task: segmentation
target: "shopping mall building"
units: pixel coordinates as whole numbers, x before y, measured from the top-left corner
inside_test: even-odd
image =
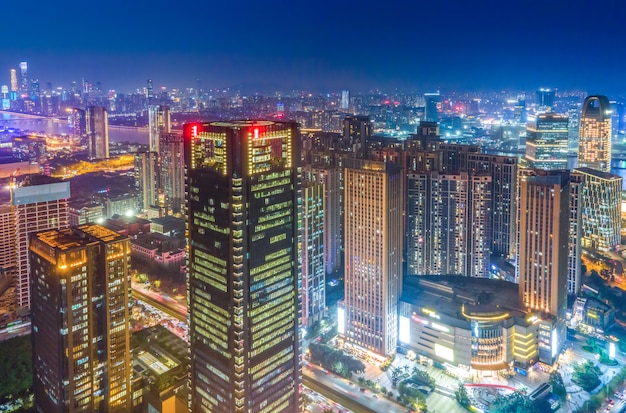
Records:
[[[421,276],[405,278],[399,308],[399,324],[398,351],[453,370],[460,374],[492,375],[501,372],[518,372],[525,375],[528,368],[539,361],[551,365],[559,355],[566,339],[565,321],[549,315],[526,311],[520,303],[517,284],[504,281],[456,276]]]

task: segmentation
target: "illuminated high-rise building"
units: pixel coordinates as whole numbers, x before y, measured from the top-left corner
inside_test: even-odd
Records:
[[[69,229],[44,231],[31,235],[29,253],[32,281],[33,385],[36,411],[42,413],[91,412],[129,412],[131,408],[131,381],[132,373],[130,339],[130,301],[131,297],[130,262],[130,241],[128,237],[98,225],[85,225]]]
[[[570,220],[569,212],[570,204],[570,175],[568,171],[520,170],[519,191],[518,235],[519,243],[516,268],[519,281],[520,300],[529,310],[539,310],[560,318],[565,319],[567,305],[568,251]]]
[[[32,233],[46,230],[67,228],[69,224],[69,208],[68,201],[70,197],[70,182],[62,182],[41,176],[32,177],[30,184],[12,189],[12,202],[15,216],[16,246],[16,284],[17,304],[20,309],[27,312],[31,305],[30,274],[28,255],[29,238]]]
[[[184,167],[184,148],[182,134],[168,133],[160,136],[159,152],[160,168],[160,188],[165,197],[165,211],[167,215],[176,215],[181,213],[184,199]]]
[[[424,120],[428,122],[439,122],[438,107],[440,96],[439,92],[435,93],[425,93],[424,95],[425,107],[425,111]]]
[[[395,165],[382,162],[359,160],[348,160],[345,171],[345,185],[344,189],[345,249],[344,272],[345,288],[344,307],[339,310],[339,333],[343,335],[347,341],[380,355],[386,355],[395,351],[397,343],[398,303],[402,283],[403,201],[403,189],[401,169]]]
[[[86,111],[76,108],[69,109],[68,120],[68,126],[70,131],[70,135],[75,139],[79,139],[86,135]]]
[[[325,257],[324,261],[324,265],[327,275],[341,270],[342,261],[342,232],[343,226],[341,220],[343,216],[342,211],[342,192],[340,182],[340,177],[342,172],[342,168],[336,166],[316,164],[318,165],[307,165],[303,167],[303,180],[311,182],[316,182],[324,186],[324,253]]]
[[[588,96],[583,103],[582,111],[580,119],[579,138],[578,163],[578,167],[586,167],[609,173],[610,172],[612,144],[611,134],[612,130],[611,121],[611,109],[609,101],[606,96]]]
[[[516,276],[519,280],[519,294],[520,302],[527,310],[540,312],[537,333],[539,361],[550,364],[554,363],[562,349],[566,339],[566,323],[568,280],[568,264],[570,233],[570,171],[522,169],[519,174],[518,239],[516,266]]]
[[[158,154],[154,152],[138,152],[134,154],[134,169],[135,187],[138,193],[138,206],[140,210],[146,210],[159,204],[159,183]]]
[[[620,218],[621,207],[622,177],[589,168],[577,168],[576,171],[582,175],[581,200],[582,240],[582,247],[604,252],[611,250],[621,242],[621,216]]]
[[[18,82],[17,73],[16,69],[10,69],[10,91],[12,92],[16,92],[16,94],[19,90]]]
[[[108,115],[107,111],[104,107],[96,106],[91,106],[86,108],[86,131],[88,138],[88,151],[90,159],[105,159],[109,158],[109,147],[108,124]]]
[[[568,116],[551,113],[542,113],[530,119],[527,126],[526,153],[523,159],[526,167],[531,168],[556,170],[563,169],[567,169],[568,155]]]
[[[369,116],[348,116],[343,121],[343,139],[349,141],[353,151],[358,158],[367,158],[369,142],[371,137],[371,126]]]
[[[569,228],[568,279],[568,293],[573,295],[578,294],[581,284],[581,264],[582,244],[581,240],[582,236],[582,193],[583,175],[575,169],[570,175],[570,205],[569,210],[570,224]]]
[[[537,103],[539,110],[544,111],[550,109],[554,106],[555,96],[555,90],[547,88],[542,88],[536,91],[536,95],[537,99]]]
[[[325,265],[324,255],[325,225],[325,213],[326,209],[324,204],[325,196],[324,185],[314,182],[304,181],[302,187],[302,325],[308,327],[324,318],[326,305],[325,296]]]
[[[160,138],[162,134],[166,134],[171,132],[170,119],[170,112],[169,107],[160,105],[151,105],[148,110],[149,132],[149,150],[152,152],[160,153]]]
[[[20,93],[24,98],[24,96],[28,96],[29,90],[28,67],[28,65],[26,61],[24,61],[19,63],[20,73]]]
[[[297,124],[268,121],[231,121],[187,124],[184,128],[187,203],[188,267],[189,338],[191,355],[190,394],[190,410],[194,412],[233,413],[291,413],[299,411],[299,386],[301,379],[299,342],[300,306],[300,167],[300,140]]]
[[[344,90],[342,91],[341,100],[340,109],[347,111],[349,108],[349,100],[350,102],[349,96],[349,92],[348,90]]]

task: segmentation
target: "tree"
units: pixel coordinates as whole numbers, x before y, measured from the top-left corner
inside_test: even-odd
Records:
[[[471,403],[467,390],[464,384],[460,383],[455,393],[456,399],[459,404],[463,407],[467,409],[470,407]]]
[[[554,371],[550,373],[549,382],[552,386],[552,392],[558,396],[562,398],[566,396],[566,388],[563,379],[561,375],[558,371]]]
[[[403,374],[401,369],[397,367],[393,367],[391,371],[391,378],[392,386],[395,387],[397,386],[399,381],[403,378]]]
[[[539,413],[539,411],[529,397],[519,392],[514,392],[508,395],[497,397],[489,412],[494,413]]]
[[[575,362],[573,365],[574,369],[572,377],[572,381],[573,381],[587,391],[590,391],[597,387],[600,383],[599,377],[601,373],[600,369],[591,361],[587,360],[586,362],[580,364]]]
[[[0,401],[12,397],[12,398],[23,396],[32,386],[32,358],[31,336],[23,336],[21,337],[16,337],[0,343]]]

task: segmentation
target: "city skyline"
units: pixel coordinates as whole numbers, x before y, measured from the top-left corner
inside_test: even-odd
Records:
[[[382,8],[367,3],[355,8],[350,2],[318,2],[314,8],[297,3],[287,6],[275,1],[259,3],[246,0],[235,3],[199,4],[179,4],[174,8],[161,0],[147,6],[113,1],[106,9],[72,2],[61,10],[39,1],[30,12],[28,31],[21,19],[5,19],[4,33],[21,33],[4,44],[0,56],[0,70],[8,72],[4,83],[9,84],[8,74],[21,60],[31,63],[29,70],[43,83],[59,84],[84,78],[95,83],[99,80],[107,90],[112,88],[126,90],[145,84],[146,79],[154,79],[155,86],[195,87],[199,78],[204,87],[261,86],[268,88],[348,88],[359,90],[374,88],[443,88],[463,90],[512,88],[525,89],[548,86],[564,89],[582,87],[593,93],[606,93],[607,89],[626,90],[620,69],[626,59],[620,51],[618,41],[626,35],[626,28],[620,23],[626,13],[617,1],[604,2],[602,7],[588,7],[587,2],[553,2],[546,4],[533,1],[519,8],[493,1],[485,1],[480,4],[450,2],[407,3],[395,1]],[[92,31],[73,33],[71,23],[84,21],[87,14]],[[6,16],[20,16],[20,4],[7,4]],[[209,16],[204,23],[190,16]],[[210,16],[235,16],[230,19]],[[593,76],[589,66],[593,61]]]

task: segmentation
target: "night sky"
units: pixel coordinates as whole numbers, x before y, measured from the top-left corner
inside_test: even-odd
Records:
[[[64,86],[83,77],[91,82],[101,81],[103,89],[131,90],[145,85],[146,79],[153,78],[155,86],[181,87],[196,86],[198,77],[204,88],[242,86],[269,90],[299,88],[318,90],[349,88],[354,90],[387,89],[497,90],[506,88],[532,90],[543,86],[614,94],[626,91],[626,2],[614,0],[572,1],[463,0],[309,1],[270,0],[190,1],[186,0],[64,1],[36,0],[31,2],[3,1],[0,16],[3,36],[0,41],[0,84],[9,84],[9,70],[23,60],[28,60],[32,76],[38,77],[42,85]]]

